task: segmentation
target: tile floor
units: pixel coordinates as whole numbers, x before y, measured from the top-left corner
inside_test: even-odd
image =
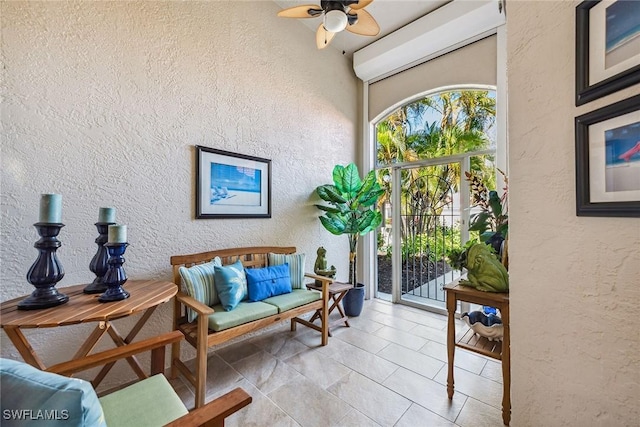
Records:
[[[426,426],[501,427],[502,376],[500,362],[456,348],[455,369],[456,392],[452,401],[447,398],[446,387],[447,368],[446,339],[446,317],[436,314],[379,300],[366,301],[362,315],[350,320],[351,328],[335,326],[327,346],[321,347],[319,333],[299,325],[297,332],[290,332],[288,322],[276,325],[253,337],[210,351],[208,361],[207,402],[239,386],[245,389],[254,399],[250,405],[228,418],[226,425],[230,427],[279,426],[325,427],[330,426],[399,426],[413,427]],[[172,384],[188,408],[194,406],[193,388],[179,377]],[[465,326],[460,322],[457,327],[460,332]]]

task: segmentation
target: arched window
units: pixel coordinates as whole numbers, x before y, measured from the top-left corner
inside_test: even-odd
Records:
[[[383,213],[386,218],[378,236],[378,297],[395,294],[394,301],[444,307],[444,285],[458,277],[459,273],[448,263],[447,254],[453,250],[461,250],[463,243],[469,239],[468,219],[474,212],[470,207],[474,204],[466,178],[468,172],[478,176],[487,188],[496,188],[495,152],[496,148],[496,88],[463,87],[432,91],[415,98],[395,109],[374,125],[376,167],[381,184],[386,191]],[[401,263],[397,289],[392,289],[392,262]],[[400,193],[393,198],[394,191]]]

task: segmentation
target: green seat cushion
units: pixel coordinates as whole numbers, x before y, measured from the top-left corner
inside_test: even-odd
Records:
[[[277,307],[279,313],[281,313],[306,304],[316,301],[321,299],[321,293],[316,291],[299,289],[295,289],[290,293],[276,296],[265,299],[261,302],[273,305],[273,306]]]
[[[273,315],[278,314],[278,309],[273,305],[262,302],[256,302],[242,301],[231,311],[226,311],[222,305],[217,305],[212,308],[216,311],[209,316],[208,325],[210,330],[217,331],[221,331],[236,326]]]
[[[110,427],[126,426],[135,427],[155,427],[167,424],[188,413],[186,408],[163,374],[159,374],[107,395],[99,399],[105,415],[106,424]]]

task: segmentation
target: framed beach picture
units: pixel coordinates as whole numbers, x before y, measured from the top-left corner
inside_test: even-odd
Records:
[[[196,183],[196,218],[200,219],[215,218],[271,218],[271,160],[209,148],[201,146],[196,146],[197,156]]]
[[[576,166],[577,216],[603,216],[640,217],[640,95],[632,97],[575,118],[576,148]]]
[[[640,82],[640,1],[618,0],[591,0],[580,3],[576,9],[576,106],[583,104]]]

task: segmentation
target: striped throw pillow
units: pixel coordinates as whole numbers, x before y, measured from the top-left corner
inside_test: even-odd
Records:
[[[222,265],[221,259],[216,256],[211,262],[190,267],[179,267],[179,273],[181,277],[181,282],[187,294],[198,301],[211,307],[219,303],[220,301],[216,291],[214,280],[215,278],[215,272],[214,267]],[[187,310],[188,321],[191,322],[197,318],[197,313],[190,309]]]
[[[304,289],[305,259],[305,254],[284,254],[268,253],[268,262],[269,266],[275,266],[284,264],[288,264],[289,266],[292,288],[295,289]]]

